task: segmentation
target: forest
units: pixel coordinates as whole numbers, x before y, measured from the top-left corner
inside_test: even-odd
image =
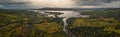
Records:
[[[51,17],[45,17],[45,15],[44,14],[40,14],[38,18],[36,14],[39,14],[37,13],[32,11],[22,10],[10,10],[0,9],[0,37],[70,37],[66,35],[62,29],[62,24],[64,23],[60,20],[62,20],[62,18],[56,18],[58,19]],[[68,30],[73,34],[77,36],[75,37],[120,37],[120,9],[114,9],[110,10],[99,10],[83,11],[80,13],[83,15],[88,15],[91,17],[84,18],[80,17],[76,18],[69,18],[67,21],[67,22],[69,26],[67,26],[67,30]]]

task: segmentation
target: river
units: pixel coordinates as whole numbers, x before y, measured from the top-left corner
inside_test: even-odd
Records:
[[[80,12],[70,11],[37,11],[40,13],[47,15],[49,17],[59,18],[63,18],[62,22],[63,21],[64,22],[63,29],[63,30],[66,34],[67,35],[70,37],[76,37],[73,33],[66,29],[67,25],[68,27],[67,21],[69,18],[76,17],[81,17],[81,16]],[[47,12],[47,13],[46,14],[46,12]],[[49,13],[50,13],[50,14],[49,15]],[[61,13],[61,14],[60,15],[60,13]]]

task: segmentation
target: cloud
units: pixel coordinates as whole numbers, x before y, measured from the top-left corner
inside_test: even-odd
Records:
[[[111,3],[107,3],[103,4],[102,8],[103,7],[108,8],[112,8],[110,7],[115,8],[120,8],[120,1],[111,1]]]
[[[25,8],[28,7],[32,8],[30,7],[34,8],[33,7],[35,8],[46,7],[71,7],[75,5],[75,2],[72,0],[2,0],[4,1],[1,0],[0,3],[0,5],[7,6],[7,9],[9,5],[9,9],[11,6],[11,8],[15,7],[19,8],[17,7],[22,7],[20,8],[25,7]]]
[[[1,4],[5,5],[5,4],[9,5],[10,3],[10,5],[17,4],[24,4],[28,5],[41,6],[70,6],[74,5],[74,2],[71,0],[1,0],[0,3]]]
[[[120,1],[112,1],[109,3],[103,3],[99,5],[88,5],[78,6],[81,8],[120,8]]]
[[[120,8],[120,0],[98,0],[94,1],[88,0],[82,1],[84,0],[80,0],[76,2],[78,5],[78,7],[83,8]],[[81,2],[80,3],[80,1],[81,1]]]
[[[73,7],[86,8],[120,8],[120,0],[0,0],[0,6],[1,6],[4,8],[34,8],[47,7]],[[3,7],[3,6],[4,6],[5,7]]]

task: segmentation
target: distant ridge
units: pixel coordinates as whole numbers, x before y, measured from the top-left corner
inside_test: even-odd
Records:
[[[120,8],[56,8],[47,7],[43,8],[32,8],[20,9],[7,9],[10,10],[45,10],[58,11],[69,11],[82,10],[109,10],[116,9],[120,9]]]
[[[74,10],[109,10],[116,9],[120,9],[120,8],[41,8],[37,9],[29,9],[32,10],[57,10],[62,11],[60,10],[64,11],[65,9],[65,11],[69,10],[67,11]]]
[[[49,10],[62,11],[69,11],[74,10],[72,11],[77,10],[109,10],[116,9],[120,9],[120,8],[40,8],[38,9],[29,9],[32,10]]]

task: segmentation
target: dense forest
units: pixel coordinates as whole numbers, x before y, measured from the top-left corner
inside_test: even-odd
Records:
[[[111,10],[100,10],[86,11],[82,11],[82,13],[80,14],[85,15],[90,15],[90,17],[84,18],[70,18],[68,22],[69,24],[69,25],[68,29],[75,34],[77,35],[75,36],[82,37],[120,37],[120,16],[119,18],[120,14],[120,9],[115,9]],[[74,22],[69,22],[69,21],[73,21]]]
[[[38,18],[36,14],[39,14],[37,13],[32,11],[22,10],[8,10],[0,9],[0,37],[68,37],[64,32],[62,29],[62,25],[60,25],[64,23],[60,20],[63,18],[56,18],[58,19],[51,17],[45,17],[45,15],[41,14],[40,14]],[[71,32],[78,37],[120,37],[120,16],[119,18],[120,14],[120,9],[114,9],[112,10],[98,10],[86,11],[82,11],[81,14],[84,15],[88,15],[91,17],[81,18],[83,17],[75,18],[69,18],[67,21],[67,22],[69,26],[66,28]]]
[[[40,14],[38,18],[36,14],[39,14],[32,11],[18,10],[7,10],[1,9],[0,12],[0,37],[66,37],[65,33],[63,32],[61,28],[62,28],[62,27],[58,25],[59,20],[57,23],[54,18],[50,17],[45,17],[44,15]]]

